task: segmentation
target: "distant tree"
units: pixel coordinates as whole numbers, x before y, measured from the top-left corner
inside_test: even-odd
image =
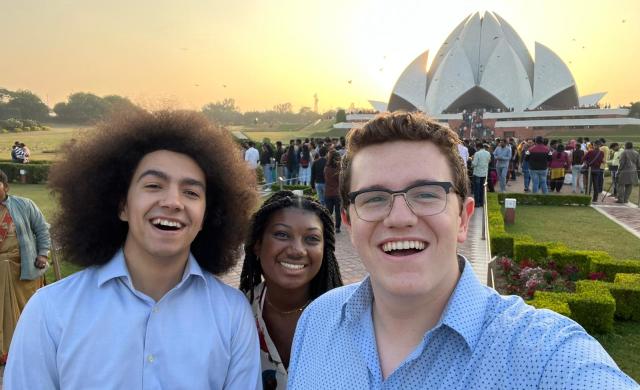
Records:
[[[336,113],[335,117],[336,119],[336,123],[346,122],[347,118],[346,117],[346,113],[344,109],[339,109]]]
[[[5,119],[12,118],[23,119],[46,120],[50,111],[46,104],[45,105],[39,97],[30,91],[26,90],[11,91],[4,89],[0,89],[0,119]]]
[[[62,102],[55,105],[53,110],[57,115],[60,121],[72,123],[80,123],[84,124],[98,121],[104,118],[109,112],[109,103],[100,97],[94,94],[81,92],[70,95],[67,102]]]
[[[224,100],[213,103],[206,104],[202,109],[203,114],[209,118],[212,121],[221,125],[226,125],[240,123],[243,121],[243,116],[238,110],[235,104],[235,100],[231,98],[225,98]]]
[[[636,118],[640,118],[640,101],[633,103],[630,104],[629,116],[632,117]]]
[[[281,114],[289,113],[293,113],[292,104],[288,102],[284,103],[278,104],[273,107],[273,111],[274,111]]]
[[[131,102],[128,98],[117,95],[109,95],[102,98],[107,106],[107,115],[116,114],[120,114],[126,112],[138,112],[143,111],[143,109]]]

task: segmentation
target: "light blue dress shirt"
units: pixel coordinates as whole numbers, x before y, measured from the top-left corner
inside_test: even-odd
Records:
[[[289,389],[582,389],[635,389],[639,386],[620,370],[599,343],[585,332],[581,326],[567,318],[547,310],[537,310],[528,305],[519,297],[499,295],[496,291],[480,284],[467,261],[457,285],[437,325],[425,334],[422,341],[385,381],[382,376],[371,314],[373,296],[369,277],[360,283],[334,289],[314,301],[304,312],[297,325],[289,371]]]
[[[505,147],[497,146],[493,153],[496,160],[496,167],[508,167],[510,161],[512,157],[512,151],[510,145],[505,145]]]
[[[479,177],[488,177],[488,169],[491,159],[491,154],[484,149],[479,149],[474,155],[472,161],[473,175]]]
[[[31,298],[21,316],[11,344],[4,380],[5,389],[250,389],[261,388],[259,346],[254,320],[249,304],[241,292],[224,284],[211,274],[201,269],[194,257],[190,255],[182,281],[157,302],[133,288],[123,255],[120,250],[110,262],[102,266],[94,266],[41,289]]]

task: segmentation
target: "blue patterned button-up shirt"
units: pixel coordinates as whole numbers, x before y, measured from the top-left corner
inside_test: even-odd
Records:
[[[421,342],[385,380],[380,367],[371,312],[373,295],[369,277],[360,283],[335,289],[315,300],[304,312],[297,325],[289,371],[289,389],[568,389],[619,389],[640,388],[637,384],[620,370],[601,345],[572,320],[548,310],[538,310],[528,305],[519,297],[499,295],[496,291],[480,284],[467,261],[457,285],[437,325],[426,333]]]

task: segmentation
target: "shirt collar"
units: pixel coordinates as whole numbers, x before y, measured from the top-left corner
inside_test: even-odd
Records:
[[[98,270],[98,287],[100,287],[109,280],[121,277],[126,277],[130,282],[131,279],[125,260],[123,249],[121,248],[108,263],[101,266]],[[180,284],[186,280],[191,275],[199,276],[206,282],[203,272],[197,261],[193,255],[189,253],[188,261],[183,275]]]
[[[470,349],[474,348],[480,336],[485,317],[486,306],[490,293],[477,279],[469,261],[460,254],[457,259],[464,265],[461,275],[439,322],[434,329],[444,324],[462,336]],[[344,321],[347,325],[358,320],[366,311],[371,310],[371,305],[373,301],[373,292],[369,275],[355,288],[342,307]]]

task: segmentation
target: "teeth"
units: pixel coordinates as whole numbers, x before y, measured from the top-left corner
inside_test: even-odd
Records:
[[[284,262],[280,262],[281,265],[285,268],[295,270],[299,270],[304,268],[306,266],[302,264],[295,264]]]
[[[393,242],[388,242],[384,244],[382,248],[384,252],[389,252],[395,250],[408,249],[412,249],[423,250],[425,247],[425,243],[421,241],[395,241]]]
[[[166,226],[171,227],[182,228],[182,224],[178,222],[159,218],[156,218],[151,221],[154,225]]]

